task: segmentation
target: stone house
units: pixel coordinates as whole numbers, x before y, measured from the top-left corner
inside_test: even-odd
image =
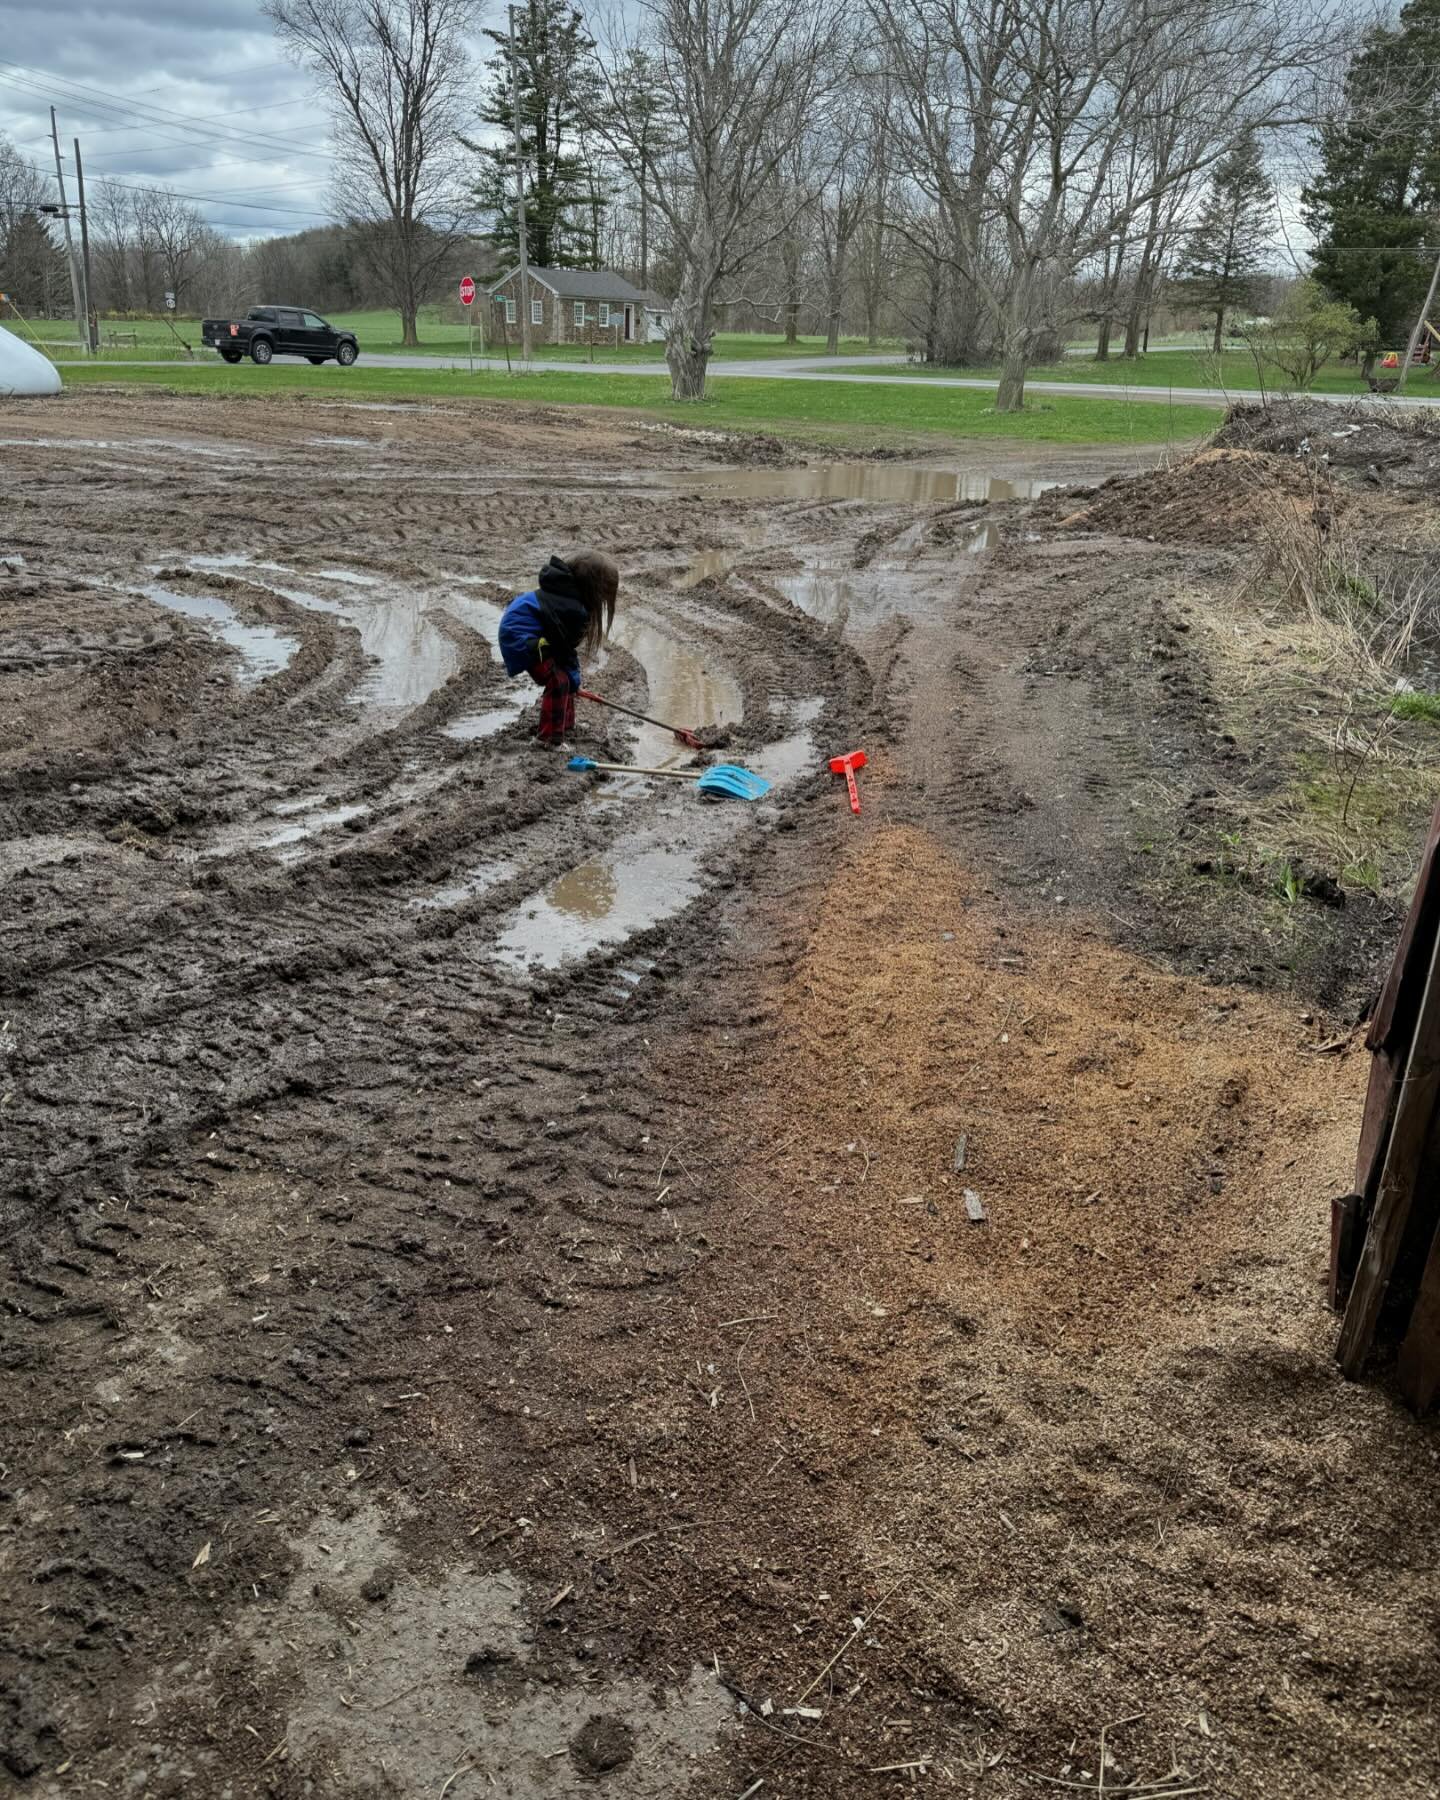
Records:
[[[547,344],[593,344],[598,348],[655,341],[665,334],[659,322],[668,312],[668,305],[661,296],[640,290],[621,274],[612,270],[557,269],[529,267],[532,342]],[[508,335],[511,344],[520,343],[520,274],[517,266],[487,287],[486,337],[493,342]]]

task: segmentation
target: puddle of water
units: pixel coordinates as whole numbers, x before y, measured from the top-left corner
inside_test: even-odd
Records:
[[[431,894],[417,897],[410,903],[417,908],[430,908],[454,906],[478,895],[514,876],[520,866],[509,859],[475,865],[459,878],[436,889]]]
[[[843,627],[858,600],[853,580],[847,575],[837,571],[815,570],[801,575],[776,575],[771,577],[774,586],[798,608],[822,623]]]
[[[376,663],[352,692],[351,699],[379,708],[407,709],[419,705],[455,672],[459,660],[456,645],[425,616],[432,604],[426,596],[403,594],[381,600],[343,602],[304,590],[276,586],[273,591],[297,605],[337,617],[358,631],[363,652]]]
[[[743,552],[737,548],[717,548],[703,551],[696,555],[675,585],[682,590],[698,585],[701,581],[725,575],[732,569]]]
[[[442,726],[442,735],[458,741],[473,741],[493,735],[506,728],[524,708],[525,704],[540,691],[532,685],[529,692],[520,689],[517,682],[515,690],[505,696],[508,703],[485,711],[461,715]]]
[[[699,867],[703,851],[741,828],[751,808],[740,802],[706,802],[687,795],[682,844],[673,845],[673,831],[664,843],[642,840],[626,855],[581,864],[556,879],[543,893],[522,903],[497,941],[496,956],[514,969],[557,968],[563,963],[613,945],[678,913],[704,889]],[[812,735],[805,729],[766,747],[746,763],[777,788],[819,767]]]
[[[641,613],[617,614],[610,641],[638,661],[646,672],[648,696],[642,710],[670,723],[692,730],[739,720],[743,715],[743,695],[733,674],[713,661],[713,655],[656,626]],[[689,754],[668,732],[656,726],[636,725],[637,759],[643,766],[664,767]]]
[[[365,449],[372,448],[369,440],[353,436],[337,435],[320,435],[311,437],[307,440],[311,445]]]
[[[256,683],[286,669],[299,647],[298,642],[270,625],[251,625],[240,620],[230,605],[217,597],[176,592],[152,585],[139,590],[145,598],[167,609],[200,622],[212,629],[215,635],[238,651],[242,659],[238,680],[244,684]]]
[[[15,568],[24,568],[26,565],[24,556],[17,553],[0,555],[0,566]]]
[[[807,696],[795,700],[782,695],[773,695],[769,702],[769,710],[772,715],[784,718],[793,717],[800,725],[810,725],[817,719],[827,703],[825,696]]]
[[[343,584],[365,587],[382,585],[381,578],[373,575],[340,568],[324,568],[314,571],[317,577]]]
[[[209,555],[192,555],[188,560],[188,567],[198,571],[221,571],[239,568],[250,568],[266,571],[284,573],[294,572],[283,565],[275,562],[258,560],[243,551]]]
[[[672,850],[658,846],[608,864],[590,863],[571,870],[525,906],[501,936],[496,947],[499,960],[517,968],[557,968],[563,962],[619,942],[677,912],[700,892],[698,845]]]
[[[857,462],[794,468],[740,468],[714,472],[669,474],[662,478],[671,486],[703,489],[737,497],[906,500],[924,503],[964,501],[996,502],[1032,499],[1061,483],[1057,480],[1006,477],[895,464]]]
[[[296,823],[282,828],[257,840],[257,847],[266,849],[296,843],[320,831],[364,815],[370,810],[364,803],[346,803],[324,810],[308,814]]]
[[[234,855],[248,850],[281,852],[281,861],[295,860],[304,850],[296,848],[318,833],[369,813],[370,807],[362,802],[323,807],[324,795],[293,801],[276,803],[270,810],[276,815],[296,815],[293,822],[279,827],[254,820],[217,827],[198,851],[191,853],[202,859]]]

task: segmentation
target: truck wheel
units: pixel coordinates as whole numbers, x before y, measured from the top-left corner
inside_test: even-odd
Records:
[[[328,359],[324,356],[310,355],[307,359],[313,366],[322,366]]]
[[[261,365],[267,365],[272,361],[274,353],[273,346],[269,340],[261,338],[253,341],[250,348],[250,355],[254,363]]]
[[[221,348],[220,354],[223,361],[229,364],[238,364],[242,359],[241,351],[231,348]]]
[[[346,367],[353,365],[357,358],[358,352],[357,348],[353,343],[343,342],[338,346],[336,353],[336,360],[341,366]]]

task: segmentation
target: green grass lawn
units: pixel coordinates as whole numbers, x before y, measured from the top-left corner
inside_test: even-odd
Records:
[[[1102,363],[1081,355],[1070,356],[1062,363],[1031,367],[1026,378],[1031,381],[1133,385],[1149,388],[1208,388],[1250,393],[1260,390],[1261,379],[1252,356],[1245,351],[1227,351],[1219,358],[1201,350],[1158,351],[1131,360],[1113,357]],[[1314,383],[1314,391],[1366,395],[1369,390],[1352,365],[1333,365],[1322,370]],[[952,375],[989,379],[998,378],[998,369],[974,368],[948,370],[939,366],[905,364],[902,372],[917,378]],[[1412,371],[1407,383],[1406,396],[1440,398],[1440,382],[1427,371]],[[1282,391],[1283,385],[1267,367],[1263,384],[1271,391]]]
[[[105,360],[137,360],[165,358],[187,361],[184,345],[195,347],[206,361],[211,353],[201,349],[199,318],[175,319],[172,330],[163,320],[107,320],[101,322],[102,356]],[[825,339],[819,336],[802,336],[795,345],[787,345],[780,335],[717,333],[716,358],[768,359],[825,355]],[[372,310],[328,315],[331,325],[355,332],[363,353],[409,354],[400,341],[400,321],[395,312]],[[420,319],[418,354],[466,355],[469,339],[466,324],[432,311]],[[79,355],[73,320],[35,320],[24,324],[11,317],[9,328],[66,358]],[[663,363],[664,345],[596,345],[594,360],[642,364]],[[590,359],[588,345],[535,346],[536,359],[566,363]],[[861,338],[841,339],[840,355],[896,354],[904,347],[888,340],[873,349]],[[483,340],[477,315],[475,337],[476,355],[504,356],[505,343],[493,337]],[[138,347],[106,345],[102,340],[109,333],[138,338]],[[511,328],[511,352],[518,357],[518,329]]]
[[[558,404],[626,409],[684,425],[772,432],[784,436],[870,445],[933,436],[957,438],[992,437],[1063,443],[1157,443],[1194,440],[1220,423],[1220,409],[1079,396],[1040,400],[1020,414],[996,415],[985,391],[796,380],[721,378],[712,381],[707,399],[698,405],[672,402],[663,375],[585,375],[558,370],[521,376],[426,369],[367,368],[363,362],[349,371],[278,362],[266,368],[214,364],[154,368],[92,365],[65,369],[69,386],[124,382],[187,392],[256,396],[302,394],[333,399],[501,400],[523,405]]]

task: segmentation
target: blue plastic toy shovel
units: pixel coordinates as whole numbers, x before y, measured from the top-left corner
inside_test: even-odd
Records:
[[[756,800],[768,792],[771,784],[764,778],[737,765],[721,764],[710,767],[699,773],[698,778],[693,770],[641,767],[598,762],[585,756],[573,756],[566,765],[571,771],[631,774],[663,777],[693,782],[701,792],[728,796],[744,800]]]

